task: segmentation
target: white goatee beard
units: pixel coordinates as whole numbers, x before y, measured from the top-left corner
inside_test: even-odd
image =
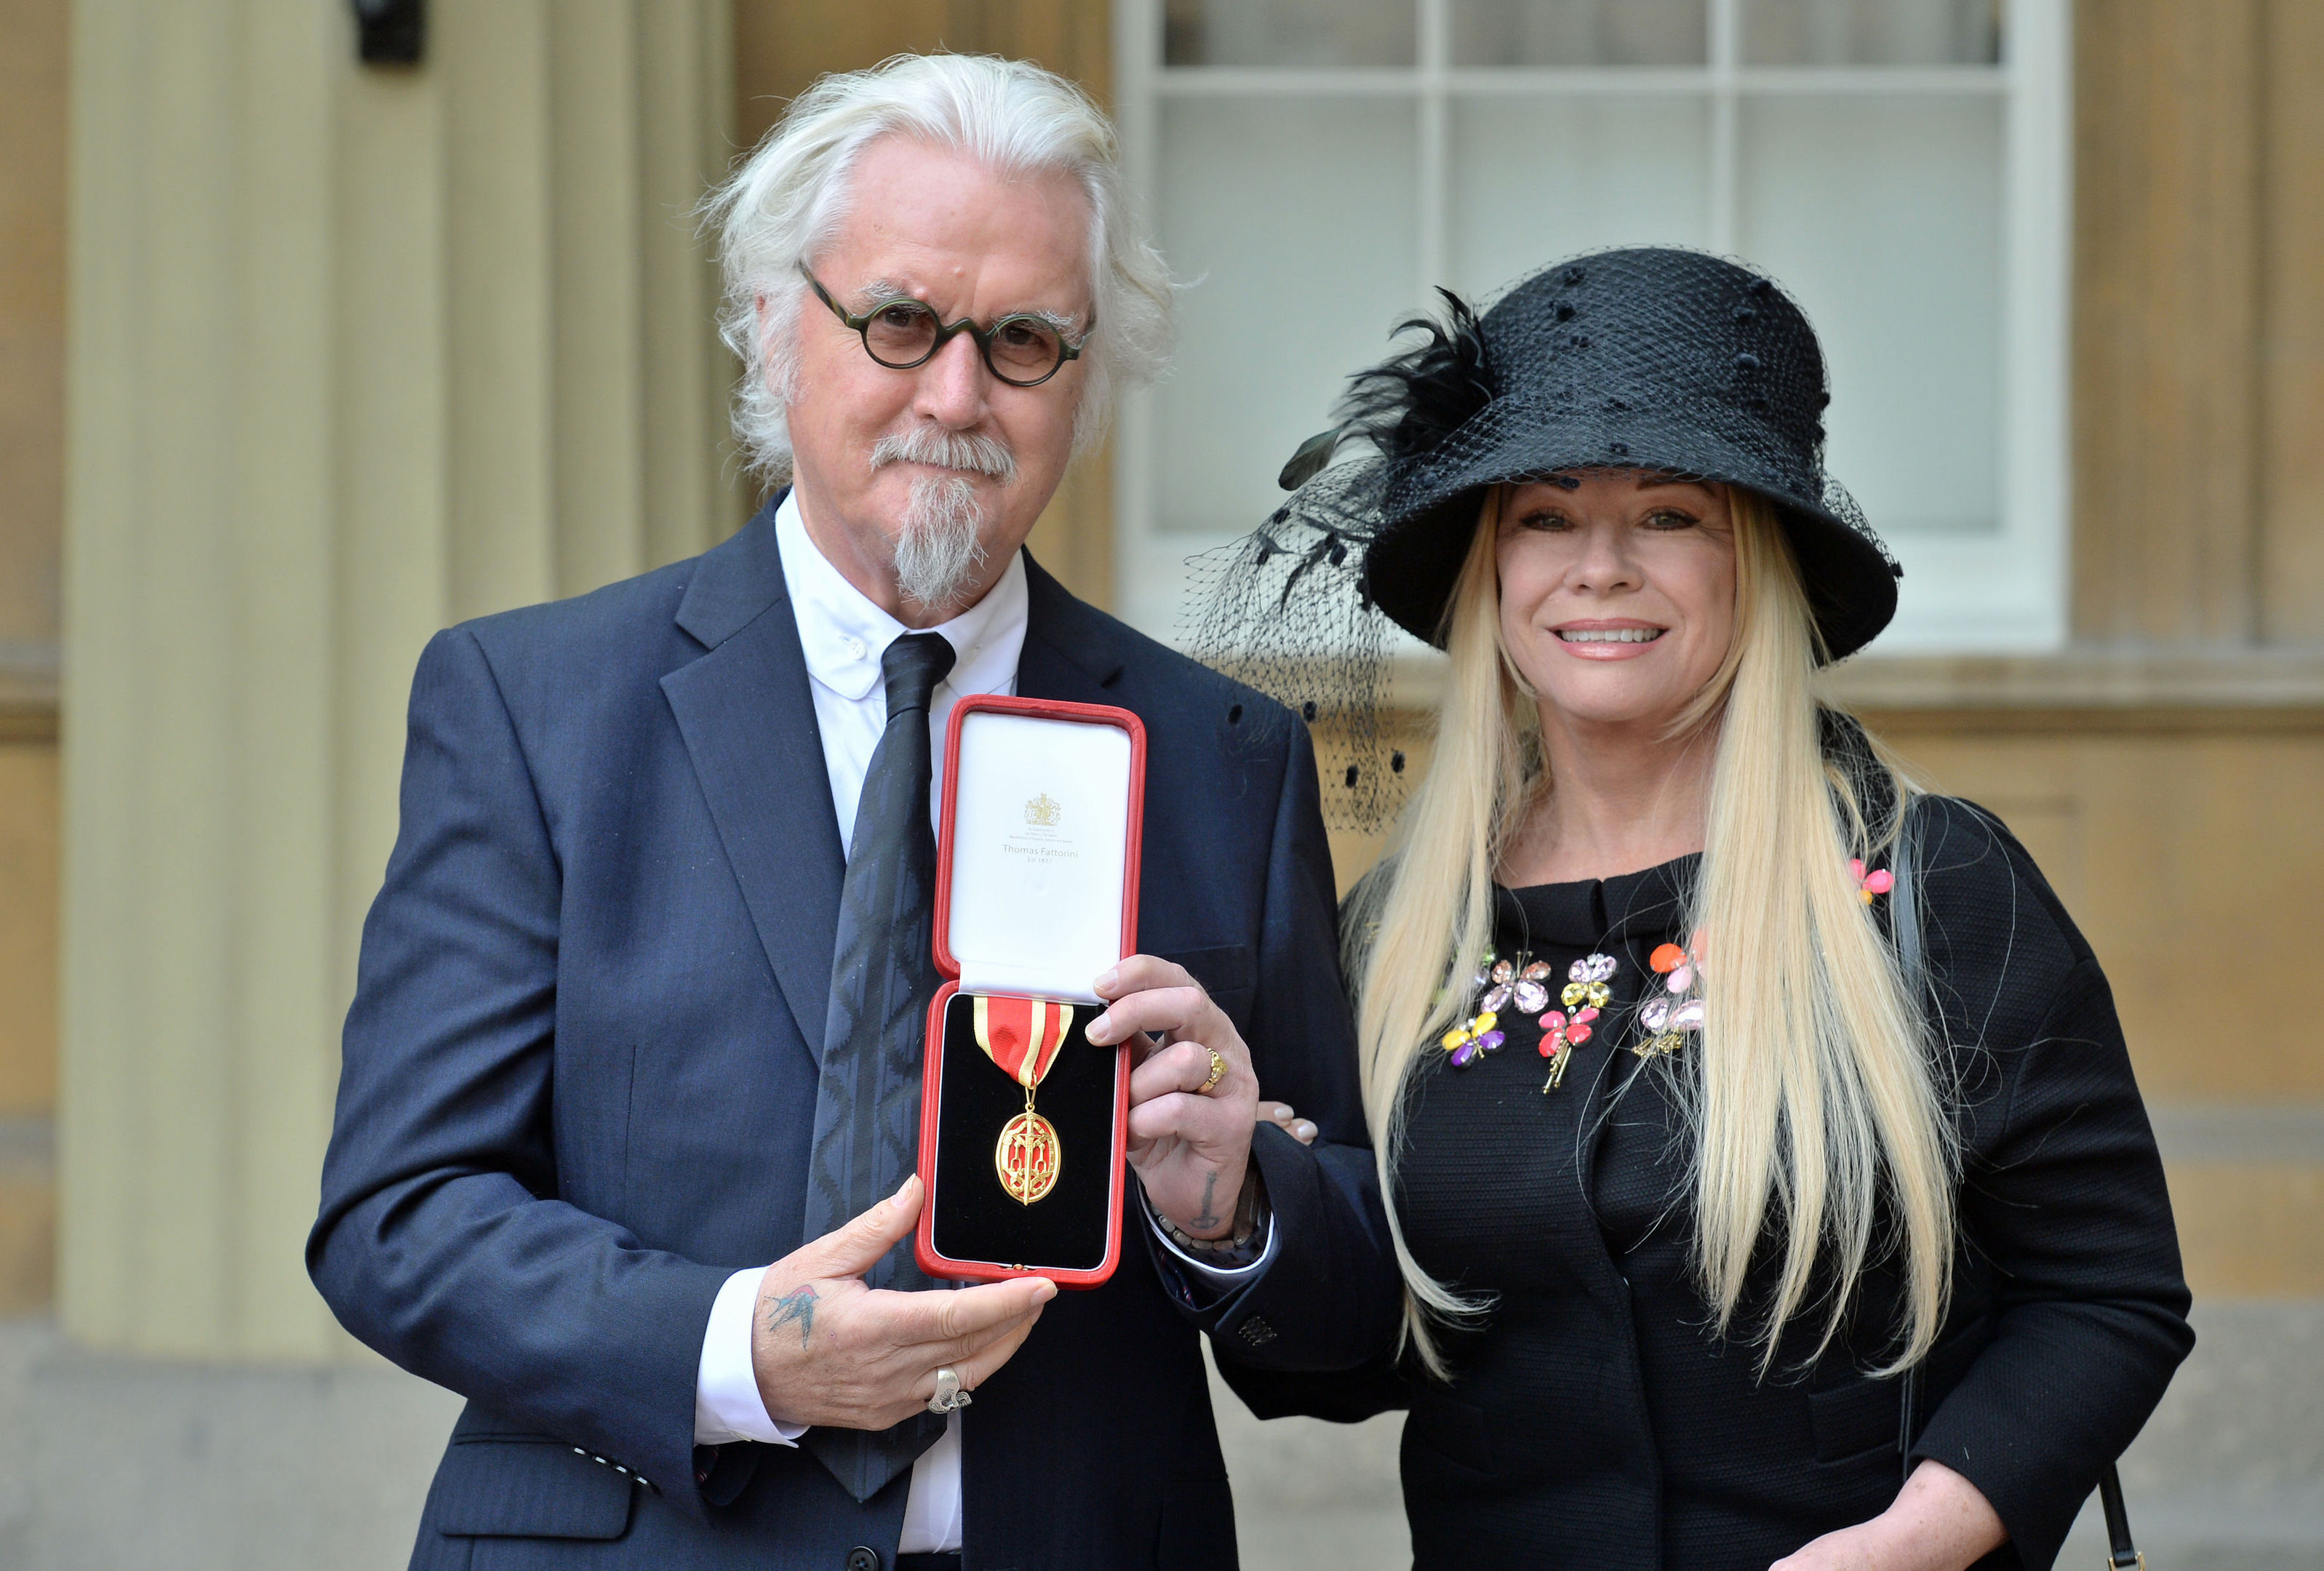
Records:
[[[980,538],[985,511],[966,473],[984,474],[1007,484],[1015,478],[1018,467],[1008,446],[992,435],[919,425],[880,437],[872,449],[869,464],[874,472],[900,461],[964,472],[951,476],[915,479],[892,556],[899,593],[924,610],[932,611],[956,604],[989,559]]]
[[[989,558],[980,537],[985,512],[972,483],[964,477],[915,478],[895,545],[893,563],[898,588],[905,598],[929,612],[954,605],[964,596]]]

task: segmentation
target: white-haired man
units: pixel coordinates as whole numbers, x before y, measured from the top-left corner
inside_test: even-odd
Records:
[[[1333,950],[1333,888],[1306,734],[1287,713],[1075,602],[1020,549],[1074,453],[1102,430],[1111,381],[1151,374],[1167,331],[1168,280],[1124,217],[1110,127],[1070,85],[1025,64],[945,55],[819,82],[715,199],[729,284],[727,332],[747,363],[737,426],[759,463],[792,482],[737,537],[705,556],[576,601],[487,619],[438,636],[415,679],[399,843],[369,921],[309,1268],[347,1328],[401,1364],[471,1397],[429,1495],[414,1566],[1231,1566],[1234,1529],[1194,1329],[1263,1368],[1345,1368],[1395,1320],[1397,1304],[1330,1299],[1329,1262],[1378,1245],[1381,1223]],[[1139,955],[1102,978],[1093,1042],[1144,1041],[1130,1117],[1142,1237],[1105,1287],[1062,1297],[1038,1278],[938,1291],[910,1262],[920,1019],[936,984],[929,951],[933,741],[960,696],[998,691],[1127,706],[1149,733]],[[1310,1115],[1297,1131],[1254,1120],[1259,1083]]]

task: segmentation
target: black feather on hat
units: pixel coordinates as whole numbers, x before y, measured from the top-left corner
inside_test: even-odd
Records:
[[[1323,470],[1341,446],[1358,437],[1367,439],[1384,458],[1410,460],[1434,449],[1484,409],[1494,396],[1483,334],[1474,310],[1456,294],[1441,287],[1436,290],[1447,308],[1443,323],[1424,315],[1406,318],[1393,330],[1396,335],[1416,331],[1425,335],[1425,341],[1353,376],[1339,409],[1342,423],[1304,442],[1277,477],[1283,490],[1295,491]]]

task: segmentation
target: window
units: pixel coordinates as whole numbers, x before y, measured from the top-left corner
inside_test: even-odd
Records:
[[[1118,464],[1120,602],[1130,620],[1164,638],[1177,628],[1185,556],[1250,528],[1280,500],[1273,477],[1299,440],[1323,427],[1346,375],[1386,353],[1388,329],[1443,282],[1477,299],[1555,258],[1610,243],[1674,243],[1742,257],[1772,271],[1808,309],[1831,362],[1830,463],[1906,565],[1901,613],[1879,650],[2024,650],[2056,647],[2065,634],[2069,17],[2063,1],[1893,0],[1116,0],[1120,106],[1131,180],[1176,271],[1198,283],[1183,296],[1177,372],[1125,408]]]

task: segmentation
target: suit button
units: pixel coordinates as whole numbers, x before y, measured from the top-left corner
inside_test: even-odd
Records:
[[[869,1547],[858,1546],[848,1551],[844,1563],[844,1571],[881,1571],[881,1558],[878,1552]]]

